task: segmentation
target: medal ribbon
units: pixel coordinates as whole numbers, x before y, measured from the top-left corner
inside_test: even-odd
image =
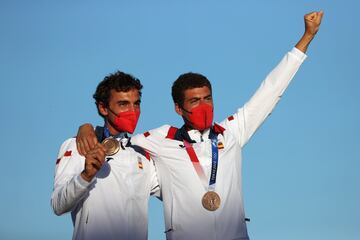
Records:
[[[114,139],[119,141],[120,143],[120,145],[123,150],[125,149],[123,141],[125,139],[127,139],[127,143],[125,143],[125,146],[128,146],[130,143],[130,139],[128,139],[127,134],[125,132],[121,132],[116,135],[111,135],[110,131],[106,125],[105,123],[103,133],[105,138],[110,138],[110,137]]]
[[[111,134],[110,131],[106,125],[104,125],[104,129],[103,133],[105,138],[111,137],[116,138],[121,138],[119,139],[126,138],[127,138],[127,134],[124,132],[119,132],[118,134],[114,135]]]
[[[215,190],[216,178],[218,162],[218,157],[217,134],[216,134],[211,131],[210,134],[211,143],[212,149],[212,165],[210,178],[209,182],[208,191],[213,191]],[[207,186],[206,176],[205,175],[199,161],[197,156],[191,144],[185,140],[183,140],[185,148],[194,167],[196,172],[204,186]]]
[[[104,125],[104,134],[105,138],[107,138],[111,136],[110,132],[106,125]]]

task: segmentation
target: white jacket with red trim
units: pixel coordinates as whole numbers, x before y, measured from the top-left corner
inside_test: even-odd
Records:
[[[217,125],[220,134],[218,134],[219,150],[219,157],[215,191],[219,194],[221,201],[220,208],[212,212],[202,208],[202,198],[206,191],[199,178],[181,141],[174,139],[168,135],[174,135],[168,124],[140,135],[133,137],[133,142],[147,149],[151,154],[157,168],[158,177],[161,189],[165,216],[166,235],[167,239],[177,240],[181,239],[188,240],[197,240],[201,239],[212,240],[223,240],[248,239],[242,195],[242,159],[241,154],[242,148],[266,118],[270,114],[300,66],[306,57],[304,53],[295,48],[288,52],[278,65],[266,78],[250,100],[234,114]],[[195,129],[188,132],[191,139],[196,141],[193,146],[205,174],[209,180],[211,168],[211,142],[208,137],[209,129],[201,133]]]
[[[83,180],[80,174],[84,168],[85,158],[79,155],[77,151],[75,137],[65,141],[62,145],[60,149],[56,166],[55,173],[54,189],[52,195],[51,202],[54,212],[58,215],[68,212],[71,212],[74,228],[73,239],[126,239],[147,240],[147,226],[148,202],[150,194],[153,194],[159,190],[155,169],[153,162],[137,152],[132,147],[126,147],[114,155],[106,157],[106,161],[94,178],[90,183]],[[127,139],[122,139],[122,141],[127,141]]]

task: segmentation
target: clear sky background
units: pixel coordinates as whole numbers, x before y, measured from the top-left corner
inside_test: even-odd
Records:
[[[136,131],[140,133],[166,123],[181,127],[181,119],[175,114],[170,93],[172,82],[182,73],[190,71],[203,73],[212,81],[215,106],[215,120],[220,121],[234,112],[249,99],[266,75],[296,43],[303,33],[303,15],[308,12],[323,9],[325,14],[320,31],[309,48],[308,56],[276,109],[244,149],[243,182],[246,214],[251,220],[247,227],[251,238],[257,240],[347,239],[360,240],[360,137],[359,51],[360,33],[360,3],[355,0],[330,1],[308,0],[287,1],[283,0],[229,1],[182,0],[172,1],[34,1],[0,0],[0,99],[1,113],[0,239],[70,239],[73,231],[70,214],[59,217],[53,214],[50,204],[55,163],[58,150],[64,140],[76,134],[79,125],[85,122],[102,125],[92,98],[96,86],[106,75],[119,69],[132,74],[141,79],[144,86],[141,118]],[[150,203],[149,240],[165,239],[161,202],[153,198]]]

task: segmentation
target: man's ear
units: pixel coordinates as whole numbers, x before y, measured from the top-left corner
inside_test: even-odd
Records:
[[[175,103],[175,110],[178,115],[183,116],[183,112],[182,109],[178,103]]]
[[[108,114],[108,110],[104,103],[103,102],[99,102],[97,105],[99,113],[103,116],[107,116]]]

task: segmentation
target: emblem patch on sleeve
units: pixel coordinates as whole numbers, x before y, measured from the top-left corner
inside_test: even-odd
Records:
[[[67,157],[72,155],[72,151],[70,150],[69,150],[64,153],[64,157]]]

